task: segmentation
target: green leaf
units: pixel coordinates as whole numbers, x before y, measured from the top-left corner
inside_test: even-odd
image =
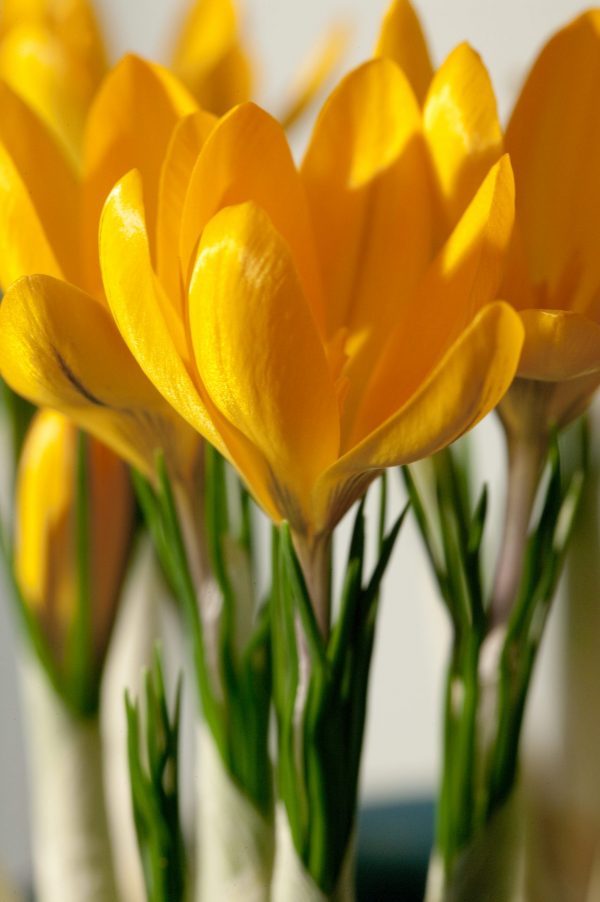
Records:
[[[143,747],[140,726],[142,718],[139,703],[132,702],[127,693],[125,699],[128,730],[127,741],[131,791],[136,831],[147,893],[148,902],[179,902],[185,897],[185,853],[179,819],[178,776],[179,731],[182,681],[178,681],[172,715],[167,704],[160,653],[156,650],[152,670],[145,675],[145,740]]]

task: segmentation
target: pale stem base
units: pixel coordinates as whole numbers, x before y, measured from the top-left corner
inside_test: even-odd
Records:
[[[113,871],[104,800],[100,731],[97,719],[80,720],[68,710],[48,682],[37,662],[27,655],[23,662],[25,709],[30,771],[33,856],[36,898],[40,902],[115,902],[117,895]]]
[[[547,449],[547,442],[508,437],[508,475],[507,496],[503,536],[495,578],[490,614],[493,625],[506,623],[510,616],[520,583],[527,542],[528,528]]]
[[[271,896],[271,902],[354,902],[355,898],[354,884],[355,840],[351,839],[337,887],[332,894],[327,895],[318,887],[300,859],[294,846],[284,806],[279,803],[276,814],[276,849]]]
[[[486,827],[479,831],[471,843],[456,862],[451,875],[446,874],[438,853],[434,852],[429,866],[425,902],[506,902],[526,902],[523,895],[524,839],[522,825],[521,794],[515,789],[510,798],[491,820]]]
[[[273,827],[271,821],[263,816],[235,784],[225,768],[209,729],[202,723],[197,734],[197,769],[199,789],[197,827],[196,902],[215,902],[220,899],[229,902],[269,902],[273,849]]]

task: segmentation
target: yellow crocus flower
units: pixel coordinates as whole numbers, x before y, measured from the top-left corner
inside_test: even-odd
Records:
[[[234,463],[262,505],[277,522],[285,518],[308,543],[328,532],[381,469],[430,454],[454,440],[495,406],[512,380],[521,348],[522,327],[512,308],[494,300],[512,224],[513,185],[510,165],[505,157],[491,170],[440,250],[432,250],[432,201],[422,136],[422,115],[405,76],[390,60],[376,60],[356,70],[336,89],[319,118],[301,170],[295,166],[282,128],[252,103],[239,106],[202,135],[203,120],[190,116],[176,130],[161,173],[157,220],[137,171],[120,180],[106,203],[100,230],[101,264],[108,303],[120,331],[144,373],[175,410]],[[77,350],[70,319],[85,303],[59,282],[40,278],[19,281],[6,295],[0,315],[0,357],[6,379],[25,394],[33,395],[32,361],[53,354],[67,341],[81,386],[80,405],[101,378],[104,404],[111,405],[107,369],[124,399],[126,391],[108,333],[92,359]],[[45,374],[55,400],[74,385]],[[62,305],[63,337],[57,315],[50,335],[45,322]],[[189,153],[191,132],[200,151],[194,159]],[[36,393],[46,371],[37,365]],[[90,422],[100,411],[88,400]]]
[[[23,599],[37,620],[56,664],[60,667],[64,658],[81,591],[78,565],[77,478],[78,436],[76,428],[62,415],[46,409],[37,413],[29,429],[24,445],[17,478],[15,560],[15,575]],[[89,555],[92,628],[95,666],[99,669],[103,659],[126,568],[133,526],[133,496],[125,465],[102,444],[90,439],[85,454],[88,485]]]
[[[103,41],[91,4],[85,0],[3,0],[0,9],[0,78],[7,82],[36,112],[61,141],[75,162],[79,159],[87,113],[93,97],[106,70],[106,57]]]
[[[49,295],[45,308],[19,309],[19,336],[12,348],[30,361],[28,372],[12,379],[13,388],[41,406],[57,407],[151,477],[154,473],[156,450],[164,449],[173,477],[186,480],[196,462],[198,439],[144,376],[119,335],[105,304],[99,270],[97,243],[98,221],[105,197],[116,180],[135,165],[148,182],[149,220],[152,225],[160,167],[174,128],[181,117],[196,110],[196,104],[176,79],[162,68],[129,55],[107,76],[93,103],[87,122],[82,174],[78,173],[48,128],[9,86],[0,84],[0,284],[5,290],[16,278],[33,273],[54,277],[46,282]],[[93,379],[81,378],[79,354],[95,369]],[[35,319],[36,328],[27,325],[29,315]],[[106,356],[106,347],[111,349],[111,363]]]
[[[597,120],[596,99],[600,92],[600,9],[585,12],[555,35],[543,49],[525,83],[507,128],[505,142],[514,162],[517,191],[517,223],[504,290],[506,297],[520,312],[525,328],[525,343],[519,369],[519,377],[500,411],[509,430],[532,431],[532,424],[546,435],[553,426],[562,427],[585,410],[600,382],[600,128]]]
[[[519,311],[526,335],[517,378],[499,409],[509,433],[544,445],[552,428],[564,426],[585,410],[600,381],[600,274],[597,249],[600,244],[600,136],[593,103],[600,90],[600,10],[589,10],[557,33],[543,49],[525,83],[503,137],[490,84],[471,50],[472,62],[455,81],[447,97],[440,98],[449,115],[436,116],[435,81],[421,26],[408,0],[395,0],[384,21],[376,52],[393,58],[404,68],[423,101],[428,143],[435,161],[437,185],[454,204],[446,186],[479,179],[483,170],[508,150],[513,165],[516,187],[516,223],[505,277],[499,293]],[[454,203],[459,210],[463,202],[459,195]],[[444,127],[445,135],[437,130],[436,121]]]

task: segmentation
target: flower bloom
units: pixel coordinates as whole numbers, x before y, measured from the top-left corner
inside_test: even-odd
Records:
[[[335,91],[320,116],[300,172],[295,167],[281,128],[253,105],[242,105],[221,120],[207,137],[190,174],[184,196],[169,199],[172,254],[154,267],[149,247],[140,180],[134,172],[120,182],[105,205],[100,238],[102,269],[108,301],[119,328],[146,374],[173,406],[233,462],[274,520],[287,519],[298,534],[312,536],[330,530],[381,469],[431,454],[463,433],[496,405],[513,378],[523,338],[519,319],[506,304],[494,301],[512,225],[512,174],[506,158],[493,167],[445,240],[437,250],[429,165],[424,149],[422,115],[405,77],[393,63],[380,59],[355,70]],[[175,140],[161,180],[165,184],[171,169],[181,172]],[[130,303],[134,286],[141,303]]]
[[[600,93],[600,10],[589,10],[555,35],[544,48],[527,79],[508,126],[505,142],[514,166],[517,189],[517,222],[503,295],[519,310],[525,327],[525,341],[517,381],[499,410],[509,429],[530,431],[533,425],[546,435],[553,426],[563,427],[585,410],[600,382],[600,145],[595,99]]]
[[[513,187],[510,166],[505,157],[491,169],[444,242],[437,241],[429,162],[424,147],[422,114],[405,76],[393,62],[376,59],[343,80],[322,111],[300,171],[295,166],[282,129],[271,117],[250,103],[238,107],[211,127],[200,113],[178,124],[153,195],[136,171],[121,179],[106,202],[100,229],[101,266],[107,300],[115,322],[145,375],[175,410],[232,461],[272,518],[289,520],[296,533],[309,538],[328,532],[381,469],[431,454],[462,434],[497,404],[513,378],[522,344],[522,325],[511,307],[495,299],[512,225]],[[31,395],[31,363],[38,341],[51,356],[61,330],[58,314],[53,334],[30,335],[51,306],[63,310],[62,332],[68,334],[81,405],[105,372],[103,402],[108,407],[116,384],[121,402],[128,389],[107,344],[91,359],[77,347],[85,330],[84,300],[59,282],[38,278],[20,281],[7,293],[0,315],[0,358],[6,380]],[[36,378],[51,385],[56,404],[64,388],[39,366]],[[71,320],[79,309],[81,325],[75,337]],[[88,400],[90,422],[102,412]]]
[[[106,70],[106,59],[103,41],[91,4],[85,0],[4,0],[0,14],[0,75],[35,111],[60,140],[74,161],[79,158],[86,116],[93,97]]]
[[[97,244],[98,222],[104,199],[117,178],[136,165],[148,180],[149,218],[152,225],[161,161],[177,121],[197,109],[194,101],[167,71],[131,56],[124,59],[105,79],[88,116],[81,172],[72,164],[47,127],[7,85],[0,85],[0,284],[4,290],[17,278],[34,273],[46,275],[46,299],[29,310],[14,311],[20,320],[13,341],[13,353],[22,354],[27,372],[13,374],[12,386],[39,406],[58,407],[82,428],[89,430],[149,476],[154,474],[156,450],[164,449],[173,476],[185,479],[196,458],[198,442],[192,430],[176,415],[141,372],[118,333],[107,310],[100,277]],[[79,355],[87,360],[85,387],[79,375]]]
[[[503,138],[490,85],[485,89],[482,68],[465,67],[451,90],[470,125],[462,131],[468,140],[455,143],[458,155],[436,140],[431,128],[430,147],[439,146],[438,158],[452,168],[452,161],[461,158],[465,171],[474,171],[483,156],[488,166],[506,150],[510,155],[516,183],[516,222],[500,295],[518,310],[526,333],[517,378],[498,409],[509,432],[545,441],[553,426],[563,427],[585,409],[600,382],[600,275],[598,249],[600,245],[600,135],[592,102],[600,90],[600,12],[591,9],[556,34],[544,48],[527,79]],[[393,57],[405,70],[425,104],[424,120],[436,121],[435,106],[427,113],[436,84],[419,21],[407,0],[395,0],[384,22],[377,52]]]
[[[78,434],[76,429],[63,415],[47,410],[38,413],[33,420],[25,441],[17,478],[15,556],[16,580],[23,598],[38,622],[56,663],[63,663],[82,594],[81,575],[78,560],[78,467]],[[88,500],[89,586],[95,666],[100,668],[106,647],[125,572],[133,526],[133,497],[125,466],[111,451],[91,438],[85,452]]]

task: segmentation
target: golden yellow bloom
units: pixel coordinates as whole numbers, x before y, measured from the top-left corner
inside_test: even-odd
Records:
[[[526,81],[506,132],[506,145],[513,161],[517,185],[517,224],[504,291],[506,297],[521,312],[526,337],[517,382],[500,410],[509,428],[528,430],[533,422],[540,431],[546,432],[553,426],[564,426],[583,411],[600,383],[600,153],[600,131],[595,102],[600,93],[600,9],[583,14],[553,37],[542,51]]]
[[[78,606],[81,589],[78,567],[77,476],[78,434],[74,426],[60,414],[42,410],[33,420],[25,441],[18,474],[16,508],[15,573],[22,596],[40,625],[56,663],[62,663]],[[85,453],[89,497],[89,556],[93,643],[97,665],[101,664],[117,604],[127,562],[133,525],[133,497],[125,465],[103,445],[90,439]]]
[[[456,438],[494,407],[512,380],[523,337],[519,319],[507,305],[494,302],[512,226],[513,186],[509,162],[503,157],[471,196],[460,165],[447,178],[448,215],[458,219],[443,241],[439,237],[438,195],[431,192],[430,162],[426,150],[426,122],[403,73],[389,60],[376,60],[353,72],[335,91],[320,116],[300,173],[294,164],[283,131],[272,118],[252,104],[240,105],[216,124],[202,112],[181,121],[174,134],[158,178],[159,148],[152,160],[154,181],[134,171],[119,182],[106,204],[99,236],[104,287],[115,322],[144,374],[172,407],[233,462],[274,520],[288,519],[297,533],[312,536],[329,531],[382,468],[427,456]],[[61,407],[119,447],[124,424],[115,411],[143,410],[148,397],[125,366],[130,364],[104,307],[58,282],[38,277],[20,282],[7,293],[0,316],[0,356],[5,377],[15,389],[39,401]],[[463,215],[456,217],[456,195],[466,202]],[[154,111],[156,100],[143,102]]]
[[[135,165],[148,182],[149,220],[153,229],[160,165],[178,119],[197,109],[193,99],[167,71],[132,56],[126,58],[108,75],[96,97],[87,122],[82,175],[78,174],[47,128],[9,87],[0,83],[0,284],[4,289],[21,276],[36,273],[54,277],[40,282],[44,285],[43,298],[14,310],[12,353],[22,355],[22,365],[10,375],[13,388],[40,406],[59,407],[79,425],[91,432],[148,475],[154,474],[156,450],[163,447],[174,476],[184,476],[195,458],[198,442],[192,430],[176,415],[142,373],[117,332],[105,303],[100,279],[97,247],[98,221],[105,197],[117,179]],[[79,364],[79,355],[87,361],[84,379]],[[111,349],[110,363],[106,355],[106,346]]]
[[[600,10],[588,11],[558,33],[544,48],[526,82],[503,139],[489,78],[475,54],[464,46],[455,51],[456,62],[463,55],[452,84],[445,86],[452,98],[454,109],[442,98],[449,115],[438,115],[435,83],[453,55],[433,77],[427,47],[417,18],[408,0],[395,0],[383,24],[377,52],[393,57],[404,68],[424,102],[424,117],[429,146],[436,164],[438,185],[444,194],[448,178],[456,185],[477,182],[483,170],[508,150],[516,181],[516,222],[506,275],[499,293],[520,312],[526,335],[517,378],[499,409],[509,431],[545,437],[553,426],[563,426],[584,410],[600,382],[600,272],[598,251],[600,244],[600,133],[593,101],[600,90]],[[457,196],[456,209],[464,202]]]
[[[173,254],[153,265],[141,181],[135,172],[123,178],[106,203],[100,237],[102,270],[108,301],[117,325],[145,373],[177,411],[231,459],[273,519],[288,519],[296,532],[310,537],[329,530],[381,469],[432,453],[463,433],[495,405],[514,377],[523,330],[514,311],[494,299],[512,223],[512,174],[506,158],[492,169],[440,251],[432,252],[432,202],[422,136],[422,117],[406,79],[393,63],[381,60],[362,66],[341,83],[321,114],[300,173],[296,170],[281,127],[251,103],[236,108],[210,131],[192,168],[186,191],[166,196],[158,231]],[[175,137],[160,180],[164,186],[183,168]],[[31,293],[33,286],[22,283],[19,294]],[[20,302],[14,292],[8,309]],[[4,334],[11,317],[3,316]]]
[[[36,112],[61,141],[73,160],[79,159],[88,108],[106,70],[105,50],[92,5],[86,0],[3,0],[0,13],[0,75]]]

